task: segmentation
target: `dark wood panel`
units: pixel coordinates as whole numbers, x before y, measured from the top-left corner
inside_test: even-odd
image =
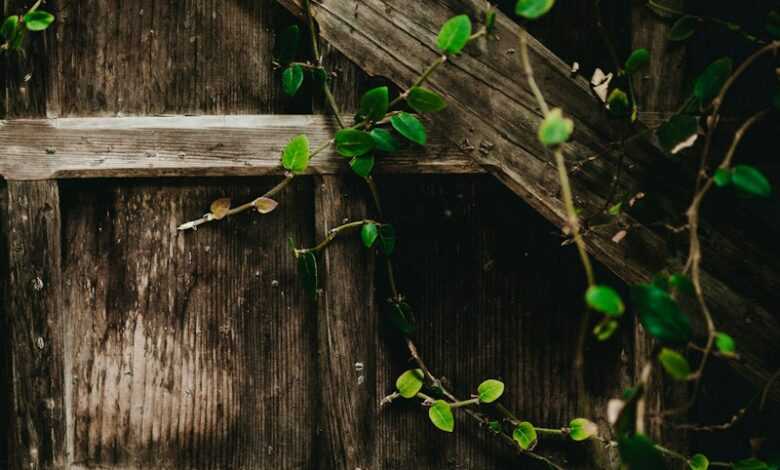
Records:
[[[288,236],[303,242],[312,241],[312,221],[299,215],[312,212],[312,194],[305,178],[280,195],[284,202],[275,213],[234,218],[193,233],[177,233],[176,226],[185,218],[200,212],[210,201],[223,196],[247,198],[274,182],[266,178],[234,182],[196,181],[185,183],[68,183],[63,204],[65,300],[66,314],[73,333],[73,369],[74,463],[89,468],[109,465],[124,468],[312,468],[316,463],[318,392],[315,323],[297,281],[296,265],[287,245]]]

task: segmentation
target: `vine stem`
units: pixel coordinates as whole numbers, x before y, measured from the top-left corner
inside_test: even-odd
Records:
[[[331,243],[342,233],[353,229],[360,228],[366,224],[371,224],[382,225],[371,219],[362,219],[362,220],[346,223],[329,230],[327,236],[318,244],[311,248],[297,249],[294,250],[297,255],[308,253],[315,253],[321,251]]]

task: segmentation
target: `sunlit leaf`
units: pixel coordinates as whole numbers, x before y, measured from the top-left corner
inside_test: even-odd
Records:
[[[376,224],[372,223],[367,223],[362,226],[361,231],[361,239],[365,247],[370,248],[374,245],[378,237],[378,229]]]
[[[374,149],[376,145],[374,140],[371,135],[364,131],[346,128],[337,132],[335,136],[335,144],[337,152],[341,155],[347,157],[354,157],[364,155],[368,153]]]
[[[628,115],[630,111],[630,103],[628,95],[622,90],[618,88],[614,88],[607,98],[607,106],[611,115],[618,117],[624,117]]]
[[[406,99],[407,102],[411,108],[420,113],[431,113],[443,110],[447,105],[446,101],[438,94],[420,86],[411,88]]]
[[[705,455],[701,454],[694,454],[688,461],[688,465],[691,470],[708,470],[709,466],[709,461]]]
[[[450,55],[458,54],[465,46],[468,42],[471,35],[472,27],[470,18],[466,15],[458,15],[448,20],[442,27],[437,39],[437,47],[444,53]]]
[[[691,373],[691,368],[686,358],[676,351],[664,347],[659,354],[658,358],[663,367],[671,377],[677,380],[687,380]]]
[[[727,334],[722,332],[717,332],[715,339],[715,343],[716,347],[720,352],[724,354],[731,355],[735,354],[736,350],[736,346],[735,342],[733,338]]]
[[[11,38],[18,25],[19,21],[19,17],[16,15],[11,15],[5,19],[0,29],[0,35],[2,38],[7,40]]]
[[[453,432],[454,428],[454,419],[451,407],[448,403],[442,400],[436,400],[429,410],[429,417],[434,426],[443,431],[449,432]]]
[[[716,186],[721,187],[725,187],[731,184],[732,180],[732,173],[730,169],[726,168],[718,168],[715,172],[713,176],[713,180]]]
[[[23,21],[26,27],[30,31],[41,31],[47,29],[53,22],[55,18],[52,14],[41,10],[35,10],[37,11],[30,12],[24,15]]]
[[[604,319],[597,324],[593,331],[594,334],[599,341],[605,341],[611,337],[617,329],[619,325],[616,320],[605,317]]]
[[[598,433],[598,427],[595,423],[583,418],[578,418],[571,421],[569,425],[569,435],[573,441],[583,441],[588,439]]]
[[[231,198],[221,198],[212,202],[210,208],[210,212],[214,219],[219,220],[223,219],[228,213],[230,209],[231,205]]]
[[[402,397],[407,399],[415,397],[420,390],[422,389],[424,376],[421,369],[406,370],[401,376],[399,376],[396,382],[396,387],[399,393]]]
[[[537,440],[537,434],[533,425],[529,422],[521,422],[515,429],[512,436],[513,438],[523,450],[529,450],[534,446]]]
[[[414,116],[408,113],[402,112],[395,115],[391,118],[391,123],[394,129],[407,139],[420,145],[425,145],[427,141],[427,135],[424,127],[420,121]]]
[[[282,164],[285,169],[295,172],[304,172],[308,166],[310,156],[309,141],[305,135],[299,135],[290,140],[283,152],[282,159]]]
[[[387,86],[380,86],[367,91],[361,98],[358,114],[370,121],[376,121],[382,119],[388,111],[389,105],[389,91]]]
[[[538,133],[539,140],[546,146],[554,146],[568,141],[574,129],[574,124],[572,120],[564,117],[561,108],[555,108],[548,113],[539,128]]]
[[[518,15],[528,19],[536,19],[547,13],[555,4],[555,0],[518,0],[515,7],[515,13]]]
[[[615,290],[608,286],[598,285],[593,285],[586,292],[585,298],[588,305],[595,310],[610,316],[617,317],[622,315],[626,309],[620,296]]]
[[[478,388],[478,396],[481,403],[491,403],[500,398],[504,391],[504,386],[503,382],[493,379],[488,379],[481,383]]]

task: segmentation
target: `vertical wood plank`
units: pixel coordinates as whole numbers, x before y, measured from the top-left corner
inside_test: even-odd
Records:
[[[8,182],[8,199],[7,216],[9,256],[9,290],[7,298],[8,312],[12,332],[11,339],[13,382],[14,423],[12,432],[13,468],[36,469],[63,468],[67,461],[66,450],[66,375],[66,326],[62,316],[61,293],[61,249],[59,192],[57,182],[12,182]]]
[[[10,319],[7,308],[8,277],[7,234],[7,190],[5,181],[0,179],[0,214],[4,215],[0,219],[0,403],[5,403],[9,406],[0,407],[0,467],[5,468],[10,468],[9,451],[9,445],[13,435],[12,430],[13,401],[12,388],[11,342]]]

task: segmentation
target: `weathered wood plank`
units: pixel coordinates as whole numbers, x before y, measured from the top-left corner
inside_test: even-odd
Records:
[[[62,310],[60,257],[61,251],[59,192],[57,182],[9,182],[8,187],[7,215],[9,264],[7,307],[11,329],[11,350],[13,373],[13,415],[11,431],[12,468],[26,468],[45,469],[64,468],[68,461],[66,439],[66,410],[69,395],[67,373],[68,364],[67,335],[68,330]]]
[[[497,19],[498,39],[475,46],[432,77],[428,85],[445,96],[450,107],[432,118],[433,124],[447,129],[447,136],[550,221],[563,227],[565,219],[552,158],[539,144],[535,135],[541,116],[522,77],[523,72],[515,51],[523,29],[500,12]],[[485,2],[473,0],[452,0],[440,2],[323,0],[312,4],[323,37],[369,73],[383,75],[402,86],[407,85],[436,57],[435,37],[441,24],[449,17],[464,12],[479,18]],[[678,169],[649,144],[639,141],[627,145],[626,170],[621,177],[620,191],[629,194],[648,192],[652,196],[644,201],[642,208],[611,223],[590,227],[586,236],[589,248],[597,258],[627,282],[647,281],[659,270],[677,262],[675,241],[662,225],[652,225],[660,218],[678,221],[690,198],[690,181]],[[703,224],[705,254],[741,254],[731,261],[740,263],[756,280],[749,295],[728,284],[730,272],[725,261],[708,266],[709,271],[703,274],[703,284],[719,325],[744,345],[744,361],[735,366],[754,382],[766,379],[773,369],[770,359],[780,331],[780,321],[767,310],[768,304],[760,304],[752,299],[776,298],[776,286],[780,284],[780,261],[764,250],[744,250],[744,239]],[[573,141],[564,148],[567,160],[580,168],[572,175],[577,204],[588,215],[604,208],[620,156],[601,152],[622,130],[601,111],[583,78],[570,79],[570,68],[534,39],[530,39],[531,61],[551,106],[561,106],[574,118],[576,129]],[[300,15],[300,0],[277,0]],[[627,227],[629,234],[620,244],[611,241],[615,233]]]
[[[293,136],[306,133],[314,148],[331,139],[336,129],[334,119],[313,115],[258,115],[251,116],[145,117],[111,118],[69,118],[45,120],[0,121],[0,175],[7,179],[28,180],[59,178],[130,177],[151,176],[240,176],[283,173],[279,161],[282,150]],[[478,173],[484,170],[438,133],[424,151],[410,145],[397,155],[379,160],[376,167],[378,172],[399,173]],[[344,159],[331,147],[312,160],[309,173],[332,174],[345,171]]]

